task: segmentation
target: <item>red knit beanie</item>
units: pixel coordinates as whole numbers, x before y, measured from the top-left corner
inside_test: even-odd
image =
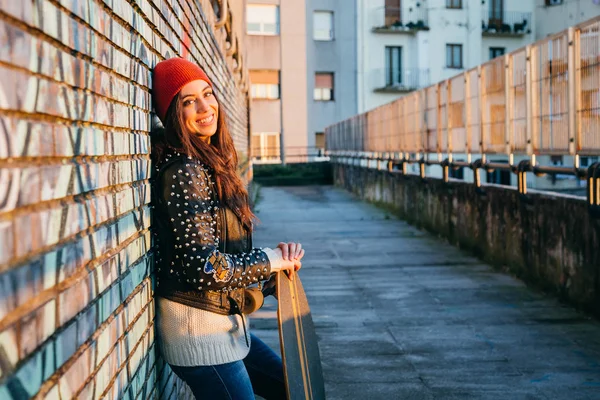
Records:
[[[186,83],[196,80],[205,80],[212,88],[212,84],[205,72],[197,65],[184,59],[176,57],[157,63],[153,71],[152,84],[152,88],[154,103],[154,107],[159,118],[164,123],[167,111],[173,99]]]

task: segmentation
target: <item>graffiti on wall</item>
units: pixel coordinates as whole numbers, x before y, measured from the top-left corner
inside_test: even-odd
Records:
[[[0,399],[46,398],[185,398],[186,390],[157,355],[153,328],[152,247],[150,236],[150,191],[151,69],[159,60],[179,54],[202,65],[209,72],[230,119],[232,133],[243,159],[247,146],[246,98],[234,73],[237,64],[226,55],[228,31],[213,28],[218,18],[208,1],[73,1],[35,0],[19,2],[0,1],[0,204]]]

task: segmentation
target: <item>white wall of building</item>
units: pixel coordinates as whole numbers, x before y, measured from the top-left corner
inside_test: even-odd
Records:
[[[426,15],[429,30],[419,31],[415,33],[388,33],[374,32],[373,27],[383,25],[385,0],[357,0],[357,42],[358,66],[357,75],[358,97],[358,111],[363,112],[390,102],[403,95],[403,93],[381,93],[376,91],[382,79],[382,73],[385,69],[385,46],[403,46],[403,70],[421,74],[427,72],[429,85],[456,75],[467,69],[472,68],[488,60],[490,47],[503,47],[508,53],[533,41],[535,36],[535,0],[503,0],[504,17],[512,28],[514,22],[519,21],[524,14],[528,19],[527,33],[521,35],[483,36],[482,22],[487,13],[492,0],[484,0],[484,4],[479,0],[463,0],[463,9],[446,9],[446,0],[402,0],[403,15],[408,15],[412,12]],[[447,68],[446,63],[446,44],[461,44],[463,49],[463,68]]]
[[[535,10],[536,20],[536,39],[540,39],[552,34],[566,29],[571,26],[575,25],[600,15],[600,2],[595,2],[592,0],[563,0],[561,4],[549,6],[545,5],[545,0],[535,0],[536,6]]]

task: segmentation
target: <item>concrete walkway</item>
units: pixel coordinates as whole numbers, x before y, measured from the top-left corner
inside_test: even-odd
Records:
[[[318,335],[328,399],[569,399],[600,399],[600,323],[583,315],[543,294],[527,288],[519,281],[501,273],[442,241],[403,222],[337,188],[324,187],[268,188],[262,187],[257,210],[262,223],[256,230],[255,245],[273,247],[280,241],[299,241],[305,246],[306,254],[300,275],[309,299]],[[253,331],[279,351],[275,301],[271,299],[252,319]]]

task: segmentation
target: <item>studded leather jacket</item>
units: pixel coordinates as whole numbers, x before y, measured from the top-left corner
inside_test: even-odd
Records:
[[[252,247],[252,234],[245,228],[236,214],[226,207],[222,207],[216,193],[213,173],[198,160],[173,151],[155,166],[152,188],[154,210],[153,222],[156,253],[155,261],[157,281],[156,294],[173,301],[221,314],[239,314],[244,300],[244,288],[260,280],[268,280],[271,270],[268,257],[262,249]]]

